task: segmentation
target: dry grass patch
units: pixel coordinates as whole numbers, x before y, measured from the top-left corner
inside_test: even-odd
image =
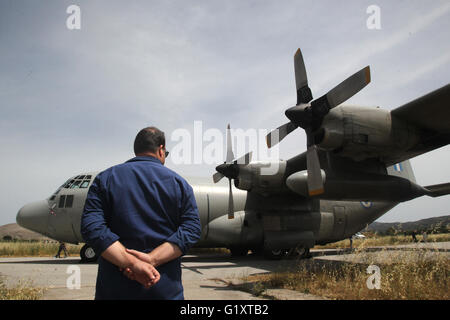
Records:
[[[21,257],[36,256],[38,257],[55,256],[58,251],[59,243],[53,242],[33,241],[7,241],[5,242],[0,242],[0,257]],[[66,246],[69,256],[79,256],[82,245],[78,245],[66,244]],[[60,256],[64,256],[63,251]]]
[[[450,299],[448,287],[449,283],[448,279],[450,268],[450,262],[446,255],[439,255],[433,259],[427,258],[401,261],[388,264],[378,264],[381,275],[381,289],[368,289],[367,280],[371,274],[366,273],[368,264],[357,264],[345,262],[311,260],[307,261],[299,261],[298,269],[290,272],[274,273],[247,277],[245,281],[253,281],[262,293],[264,289],[275,288],[284,288],[324,297],[330,299],[359,300],[371,300],[375,299],[392,300],[446,300]]]
[[[18,284],[9,288],[4,282],[2,278],[0,278],[0,300],[37,300],[41,298],[44,292],[44,289],[34,287],[30,281],[22,281]]]
[[[410,244],[414,243],[411,236],[398,235],[388,236],[380,236],[377,235],[373,236],[369,236],[364,239],[353,239],[353,247],[356,248],[365,247],[386,246],[393,245]],[[347,239],[336,242],[323,245],[318,245],[313,248],[315,249],[321,249],[344,248],[349,248],[351,242]],[[431,234],[427,235],[427,243],[446,242],[450,241],[450,233],[448,234]],[[417,237],[418,241],[422,240],[422,235],[418,234]]]

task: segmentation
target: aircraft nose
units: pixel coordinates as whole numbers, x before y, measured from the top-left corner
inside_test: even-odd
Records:
[[[41,200],[43,201],[39,201],[27,204],[20,209],[17,214],[16,218],[16,222],[21,226],[25,228],[39,233],[46,234],[48,233],[48,221],[49,209],[48,204],[46,200]]]

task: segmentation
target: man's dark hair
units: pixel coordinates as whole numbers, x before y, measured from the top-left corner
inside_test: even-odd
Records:
[[[164,132],[155,127],[148,127],[139,131],[135,139],[134,144],[134,151],[136,155],[140,153],[149,152],[156,153],[160,145],[165,146],[165,137]]]

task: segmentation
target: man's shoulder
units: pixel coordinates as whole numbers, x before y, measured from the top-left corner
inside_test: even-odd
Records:
[[[189,184],[185,178],[184,178],[179,174],[173,170],[169,168],[164,166],[164,167],[167,171],[167,174],[173,178],[178,182],[185,188],[191,188],[190,184]]]
[[[132,162],[126,161],[128,162],[121,163],[108,168],[100,172],[97,176],[101,178],[104,178],[116,172],[132,170],[156,171],[163,175],[163,176],[168,178],[172,178],[184,184],[190,186],[186,179],[179,174],[173,170],[164,165],[152,162]]]

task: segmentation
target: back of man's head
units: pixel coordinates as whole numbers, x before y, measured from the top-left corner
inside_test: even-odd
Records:
[[[148,127],[139,131],[135,139],[134,144],[134,149],[135,155],[151,152],[149,153],[156,153],[160,145],[165,146],[165,137],[164,132],[155,127]]]

